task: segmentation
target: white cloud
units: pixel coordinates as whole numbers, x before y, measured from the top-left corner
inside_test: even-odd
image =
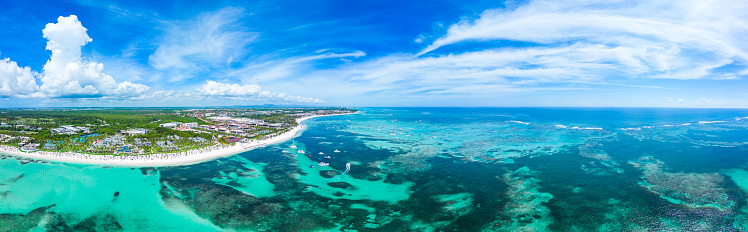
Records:
[[[135,96],[148,90],[148,86],[126,82],[117,84],[113,78],[103,72],[104,64],[91,61],[83,61],[81,55],[81,47],[92,41],[85,29],[74,14],[68,17],[59,17],[57,23],[48,23],[43,31],[44,38],[48,39],[46,50],[52,51],[52,55],[45,65],[41,80],[40,96],[49,97],[98,97],[107,96],[111,97],[126,96]]]
[[[309,67],[306,57],[296,57],[252,63],[239,70],[227,73],[228,77],[276,89],[285,89],[301,95],[313,93],[318,97],[353,104],[357,101],[378,104],[387,100],[389,104],[402,105],[404,101],[422,104],[427,101],[443,102],[459,98],[457,102],[479,102],[487,105],[513,103],[507,96],[567,94],[561,91],[572,92],[568,96],[582,98],[579,90],[596,90],[588,85],[605,86],[618,92],[622,88],[645,88],[642,92],[681,88],[686,85],[670,85],[671,81],[651,79],[725,79],[746,74],[734,73],[721,73],[714,70],[727,65],[746,65],[746,46],[739,40],[747,36],[745,20],[747,3],[725,4],[718,1],[699,6],[695,2],[649,1],[595,3],[590,1],[535,1],[516,8],[485,11],[478,19],[466,19],[448,27],[447,33],[442,36],[419,36],[416,42],[430,45],[419,54],[395,53],[358,62],[346,63],[324,69]],[[683,99],[669,98],[667,103],[683,103]],[[464,43],[457,46],[436,50],[457,43]]]
[[[135,84],[128,81],[124,81],[116,85],[116,87],[113,91],[112,94],[119,97],[137,97],[149,90],[149,87],[146,86],[141,84]]]
[[[634,1],[601,3],[590,1],[541,1],[530,2],[514,9],[498,9],[485,11],[475,20],[465,19],[449,27],[445,35],[435,40],[417,55],[422,55],[455,43],[504,40],[508,41],[525,42],[538,49],[568,49],[577,50],[598,46],[619,51],[613,61],[619,71],[635,70],[636,77],[679,79],[692,79],[703,78],[728,79],[745,73],[721,73],[713,70],[724,65],[745,63],[748,59],[748,46],[742,41],[748,34],[746,19],[748,15],[748,2],[722,1]],[[591,64],[610,64],[610,57],[593,56],[585,61]],[[545,66],[549,64],[527,62],[531,65]],[[603,78],[609,73],[600,73],[599,78]],[[563,61],[567,58],[560,54],[559,58]],[[586,52],[569,51],[570,54]]]
[[[319,83],[334,83],[329,86],[340,92],[346,91],[352,94],[373,94],[385,92],[389,95],[402,96],[430,96],[450,94],[457,94],[473,96],[478,95],[490,97],[500,93],[526,92],[548,90],[578,90],[585,84],[609,84],[598,78],[599,73],[616,73],[611,75],[634,76],[641,72],[634,69],[619,71],[622,54],[629,54],[630,50],[611,48],[600,45],[576,45],[569,47],[551,49],[539,48],[522,48],[492,49],[431,57],[416,57],[406,54],[391,55],[345,66],[332,70],[327,70],[309,74],[300,74],[304,79],[315,80],[299,86],[319,85]],[[622,85],[620,86],[657,88],[652,86]],[[606,60],[606,63],[590,62],[595,60]],[[476,86],[486,86],[486,88],[473,88]]]
[[[4,59],[0,60],[0,97],[27,97],[39,90],[34,77],[36,73],[31,71],[29,67],[19,67],[16,62],[10,61],[9,57]]]
[[[245,32],[246,28],[243,28],[236,22],[245,15],[243,9],[229,7],[217,11],[202,14],[194,20],[183,21],[165,22],[164,35],[156,42],[157,49],[149,58],[149,64],[156,69],[167,72],[171,77],[169,81],[178,81],[191,78],[194,72],[206,71],[213,67],[224,67],[243,55],[248,44],[256,38],[259,34],[251,32]]]
[[[298,77],[297,73],[302,73],[309,69],[311,65],[314,61],[326,59],[351,57],[356,58],[367,55],[362,51],[352,51],[354,52],[340,53],[329,53],[307,56],[297,57],[293,57],[285,59],[273,59],[259,62],[251,63],[240,69],[231,72],[226,75],[239,77],[239,79],[248,80],[254,83],[272,81],[279,79],[290,77]],[[331,49],[322,49],[315,52],[316,53],[328,52]]]
[[[262,87],[256,84],[241,85],[237,84],[226,84],[213,81],[209,81],[199,90],[203,95],[212,96],[217,96],[242,99],[254,99],[289,102],[306,103],[322,103],[323,101],[319,99],[289,95],[284,93],[276,93],[268,91],[262,89]]]

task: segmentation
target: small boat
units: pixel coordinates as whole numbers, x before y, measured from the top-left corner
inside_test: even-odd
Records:
[[[287,154],[285,153],[290,153],[286,150],[283,150],[282,153]]]
[[[265,149],[267,147],[265,145],[261,145],[260,147],[261,149]]]
[[[329,156],[324,156],[323,158],[328,159],[332,158]]]
[[[313,157],[310,155],[306,155],[311,158]]]
[[[322,162],[317,165],[321,167],[325,166],[329,166],[329,163],[326,163]]]
[[[323,152],[319,152],[319,155],[324,155],[324,153]]]
[[[314,168],[314,165],[310,165],[310,168]]]
[[[302,150],[298,150],[297,153],[302,154],[304,154],[306,152]]]
[[[334,152],[335,153],[340,153],[340,151],[336,149]]]
[[[296,148],[298,147],[295,145],[295,140],[293,140],[292,145],[289,147],[293,149]]]

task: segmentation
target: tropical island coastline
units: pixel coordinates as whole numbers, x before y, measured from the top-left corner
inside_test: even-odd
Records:
[[[289,130],[273,136],[265,137],[261,139],[249,140],[245,139],[231,143],[216,143],[212,145],[191,150],[138,155],[91,154],[76,152],[64,152],[46,151],[40,150],[31,152],[23,151],[23,148],[0,144],[0,154],[7,154],[13,156],[38,160],[78,164],[85,164],[124,167],[153,167],[189,165],[204,162],[234,155],[269,145],[284,142],[298,136],[306,127],[301,123],[306,120],[319,117],[345,115],[359,113],[357,112],[351,112],[304,116],[295,119],[296,125]]]

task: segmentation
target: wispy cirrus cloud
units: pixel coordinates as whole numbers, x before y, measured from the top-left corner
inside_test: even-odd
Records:
[[[748,34],[748,24],[744,23],[748,15],[748,4],[734,1],[634,1],[601,3],[588,1],[533,1],[513,9],[494,9],[483,12],[478,19],[461,21],[450,26],[445,35],[435,40],[416,55],[423,55],[435,52],[440,48],[459,43],[499,41],[516,41],[528,43],[540,49],[585,49],[589,46],[620,50],[614,62],[620,66],[616,70],[624,71],[632,69],[637,71],[630,77],[677,79],[696,79],[703,78],[726,79],[744,75],[745,71],[739,72],[724,72],[717,69],[729,65],[739,65],[741,70],[748,70],[748,47],[742,41]],[[586,63],[608,64],[612,61],[603,56],[598,59],[586,59]],[[554,63],[537,63],[547,68]]]
[[[168,81],[179,81],[191,78],[198,74],[206,72],[217,67],[223,68],[245,56],[249,44],[258,37],[259,33],[249,32],[237,22],[246,15],[242,8],[227,7],[217,11],[202,13],[193,20],[175,21],[163,21],[163,35],[156,39],[156,49],[149,57],[149,64],[157,70],[165,72],[164,76],[168,76]]]
[[[741,41],[748,36],[748,4],[722,1],[700,2],[645,1],[607,2],[581,1],[532,1],[516,7],[486,10],[478,18],[464,19],[447,27],[446,33],[431,40],[421,35],[418,40],[428,45],[419,52],[390,54],[328,69],[285,75],[298,75],[303,84],[297,85],[330,96],[333,89],[342,95],[361,95],[412,100],[461,98],[480,99],[484,102],[495,96],[510,93],[524,93],[554,91],[574,91],[609,86],[613,88],[632,88],[675,91],[680,89],[650,80],[692,80],[701,79],[718,80],[744,78],[748,72],[748,46]],[[335,83],[328,86],[322,86],[314,83]]]
[[[226,76],[231,77],[251,83],[258,83],[274,81],[280,79],[298,77],[300,73],[307,73],[312,71],[316,61],[328,59],[358,58],[367,55],[362,51],[355,51],[351,52],[335,53],[328,49],[318,50],[315,54],[283,58],[277,58],[261,59],[247,64],[241,68],[227,72]]]
[[[315,83],[331,83],[328,88],[335,88],[334,92],[375,96],[385,95],[391,97],[416,100],[424,97],[441,99],[459,96],[468,98],[475,97],[487,97],[512,93],[524,93],[548,90],[559,91],[583,89],[583,85],[618,85],[637,88],[659,88],[655,86],[627,85],[608,82],[600,78],[600,73],[610,73],[617,76],[636,75],[638,71],[627,69],[621,63],[626,61],[623,57],[632,52],[625,49],[577,44],[572,46],[552,49],[538,48],[494,48],[456,54],[417,57],[411,54],[396,54],[341,66],[334,69],[322,70],[300,75],[299,79],[310,80],[298,86],[306,87],[320,85]],[[593,62],[606,59],[605,63]],[[318,92],[333,92],[323,90]]]

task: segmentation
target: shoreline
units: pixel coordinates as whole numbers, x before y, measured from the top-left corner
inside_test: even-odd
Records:
[[[255,149],[259,147],[274,144],[281,143],[294,138],[301,134],[306,127],[302,123],[303,121],[314,118],[328,116],[348,115],[357,113],[347,113],[343,114],[318,115],[296,118],[297,125],[290,130],[274,137],[266,139],[243,143],[238,142],[233,145],[216,145],[199,149],[174,153],[165,153],[135,156],[92,155],[80,153],[68,152],[56,152],[38,151],[31,153],[23,152],[18,148],[5,145],[0,145],[0,154],[5,154],[18,157],[54,162],[76,164],[101,165],[119,167],[151,167],[180,166],[196,164],[230,156]]]

